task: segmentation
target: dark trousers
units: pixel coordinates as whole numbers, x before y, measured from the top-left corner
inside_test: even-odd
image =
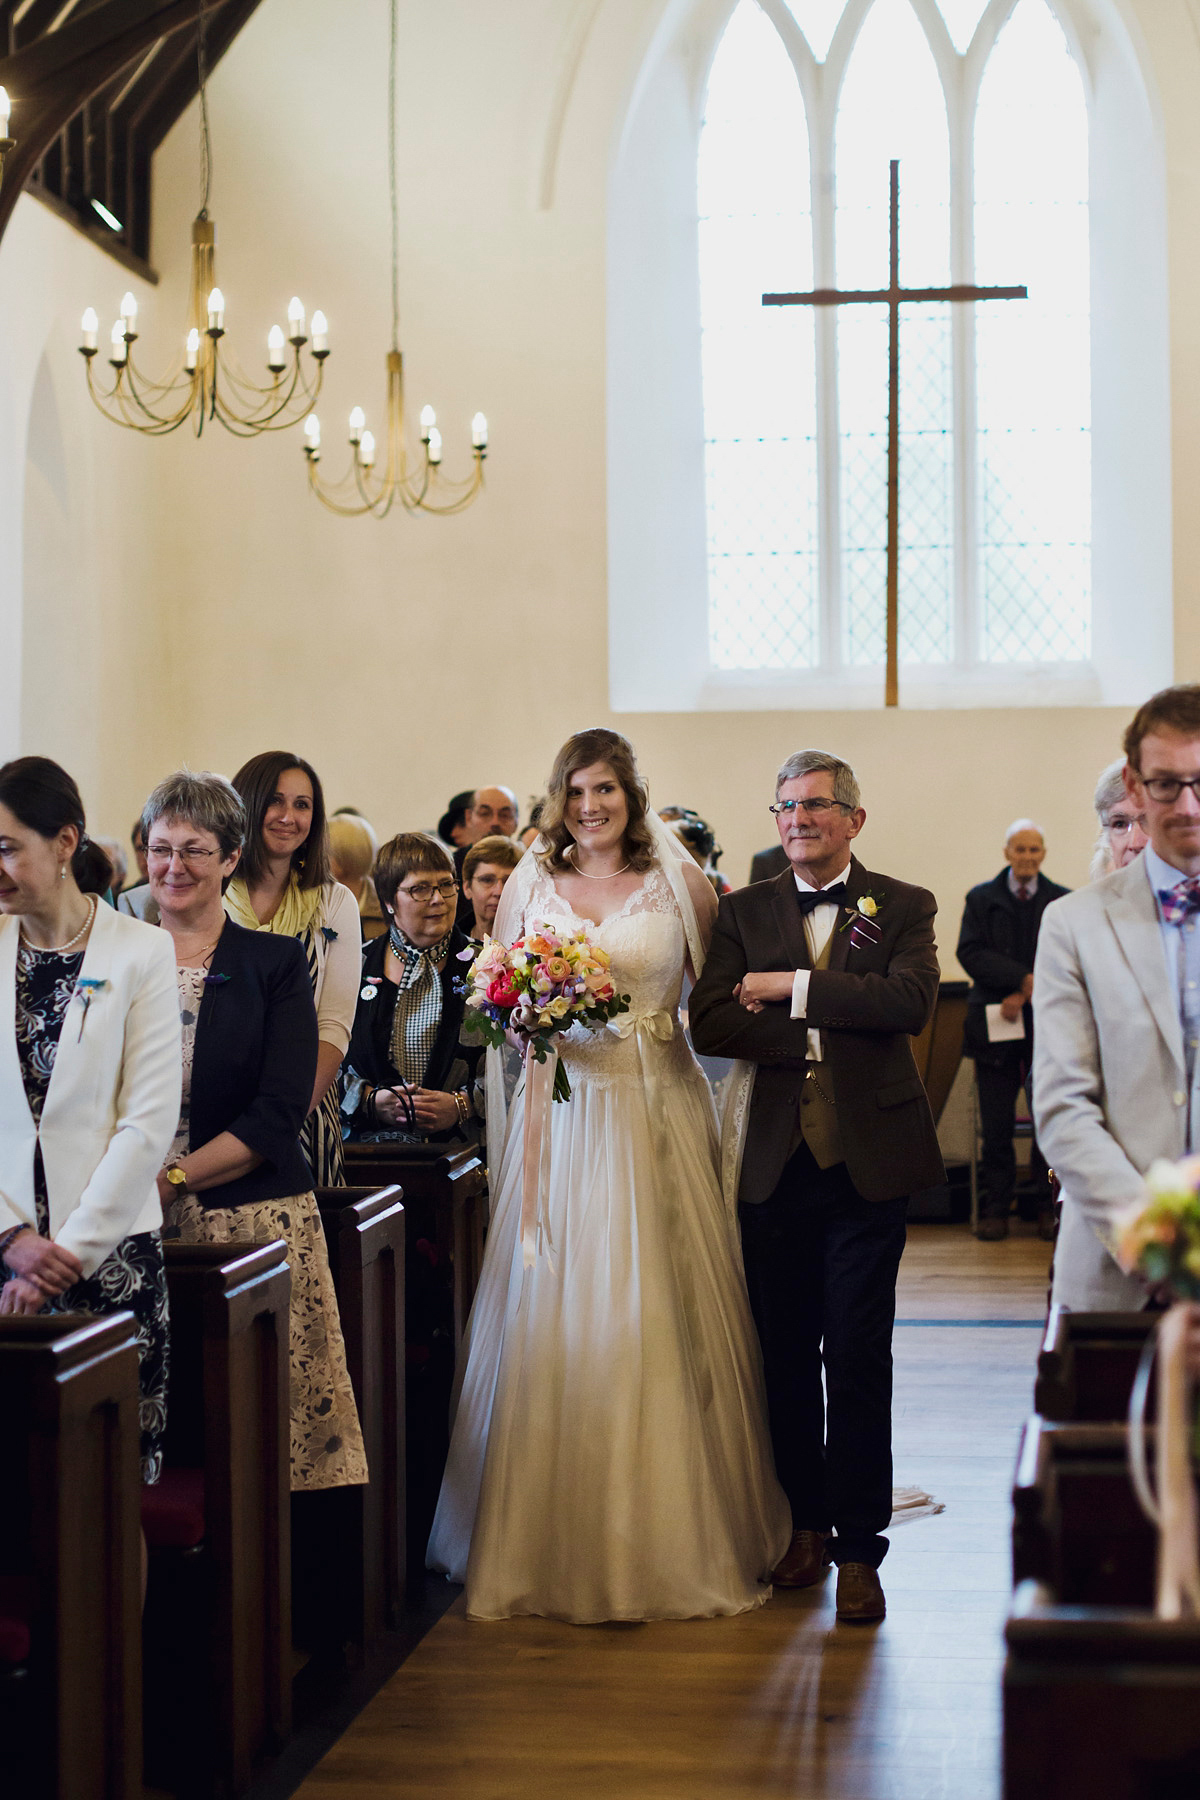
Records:
[[[822,1172],[805,1145],[789,1161],[773,1194],[763,1204],[738,1207],[749,1296],[763,1352],[771,1437],[778,1476],[791,1505],[793,1529],[834,1530],[834,1561],[860,1561],[877,1568],[887,1551],[886,1530],[892,1511],[891,1402],[895,1282],[906,1235],[907,1197],[875,1204],[861,1198],[842,1163]]]
[[[981,1217],[1007,1219],[1011,1210],[1016,1180],[1016,1163],[1013,1136],[1018,1095],[1027,1078],[1026,1060],[1022,1056],[996,1066],[976,1061],[976,1073],[982,1142],[979,1170],[980,1176],[979,1212]],[[1032,1147],[1030,1169],[1031,1178],[1039,1190],[1038,1209],[1049,1210],[1051,1206],[1046,1166],[1035,1142]]]

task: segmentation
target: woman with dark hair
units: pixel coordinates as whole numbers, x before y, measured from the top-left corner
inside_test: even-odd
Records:
[[[573,736],[557,756],[542,817],[542,837],[508,878],[493,935],[508,945],[536,930],[586,934],[610,956],[614,986],[630,998],[630,1010],[597,1032],[576,1027],[557,1040],[573,1091],[569,1103],[527,1110],[522,1087],[506,1107],[502,1052],[488,1051],[487,1120],[494,1203],[483,1269],[462,1351],[452,1442],[429,1550],[430,1564],[465,1582],[468,1614],[481,1619],[532,1613],[582,1622],[727,1615],[750,1609],[770,1597],[769,1575],[791,1540],[789,1509],[773,1473],[759,1352],[740,1264],[736,1219],[722,1197],[713,1100],[683,1032],[678,1009],[686,970],[700,971],[716,911],[716,896],[697,864],[652,812],[628,741],[604,728]]]
[[[343,1077],[342,1112],[349,1132],[357,1138],[446,1139],[475,1137],[474,1081],[482,1050],[479,1041],[459,1042],[466,1004],[460,986],[468,940],[455,924],[456,881],[450,855],[437,840],[421,832],[396,835],[380,849],[372,877],[388,927],[387,935],[367,943],[362,960],[360,996]]]
[[[167,1295],[160,1238],[161,1210],[155,1181],[178,1117],[181,1067],[180,1028],[170,947],[161,934],[99,903],[96,883],[110,881],[108,859],[91,857],[82,802],[72,777],[48,758],[22,757],[0,768],[0,1112],[0,1312],[134,1312],[139,1350],[142,1479],[157,1482],[166,1420],[168,1340]]]
[[[238,863],[246,822],[239,795],[222,776],[182,770],[158,785],[144,808],[150,880],[164,939],[171,945],[177,1014],[183,1025],[183,1100],[172,1145],[157,1180],[168,1223],[186,1240],[218,1243],[285,1240],[291,1276],[291,1484],[294,1491],[359,1484],[368,1477],[323,1230],[298,1136],[311,1094],[318,1053],[317,1022],[305,956],[297,941],[240,927],[227,917],[221,899]]]
[[[234,776],[233,785],[243,801],[247,819],[246,839],[238,871],[225,893],[225,908],[232,920],[246,929],[297,938],[304,947],[317,1011],[319,1038],[317,1066],[310,1104],[301,1135],[301,1146],[315,1186],[345,1185],[344,1157],[338,1107],[337,1075],[348,1047],[355,1014],[361,953],[359,909],[351,891],[332,878],[323,789],[315,770],[304,759],[278,750],[251,758]]]

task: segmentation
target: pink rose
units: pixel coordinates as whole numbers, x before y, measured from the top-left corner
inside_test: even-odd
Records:
[[[501,1008],[510,1008],[516,1005],[520,996],[507,974],[503,974],[492,981],[487,990],[487,998],[490,1003]]]

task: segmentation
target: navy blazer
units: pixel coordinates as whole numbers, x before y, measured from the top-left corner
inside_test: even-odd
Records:
[[[1007,866],[996,877],[971,889],[967,895],[956,955],[972,981],[964,1037],[965,1055],[998,1065],[1014,1059],[1027,1060],[1032,1039],[1033,1017],[1031,1005],[1024,1006],[1025,1041],[988,1042],[985,1008],[1018,991],[1032,970],[1042,916],[1049,905],[1071,891],[1052,882],[1040,873],[1034,894],[1028,902],[1020,902],[1009,888]],[[1022,953],[1020,910],[1022,906],[1030,908],[1029,923],[1032,927],[1028,959]]]
[[[227,1130],[264,1160],[246,1175],[196,1195],[203,1207],[219,1208],[277,1199],[311,1191],[312,1178],[297,1139],[309,1110],[317,1065],[318,1027],[305,950],[297,939],[248,930],[227,920],[213,956],[197,1022],[190,1099],[189,1150],[196,1150]]]

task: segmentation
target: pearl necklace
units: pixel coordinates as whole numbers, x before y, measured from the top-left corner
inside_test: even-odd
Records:
[[[628,862],[617,870],[605,875],[593,875],[581,869],[571,855],[567,854],[564,859],[568,862],[573,871],[585,879],[598,880],[612,879],[629,870],[632,865]]]
[[[90,895],[88,913],[83,925],[72,937],[60,945],[38,946],[32,944],[24,934],[23,927],[21,934],[25,948],[34,954],[62,954],[70,950],[85,934],[95,918],[98,903],[96,895]]]

